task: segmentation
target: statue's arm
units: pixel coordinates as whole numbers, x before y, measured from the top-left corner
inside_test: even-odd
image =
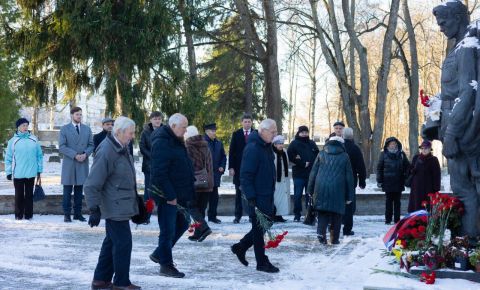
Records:
[[[476,47],[468,47],[466,48],[460,49],[456,52],[456,56],[458,67],[458,77],[459,93],[451,113],[449,122],[446,129],[446,134],[457,138],[462,136],[466,130],[470,118],[465,117],[472,113],[474,104],[475,94],[474,86],[476,86],[477,82],[475,70],[476,68],[477,58],[480,57],[480,53],[475,54]]]

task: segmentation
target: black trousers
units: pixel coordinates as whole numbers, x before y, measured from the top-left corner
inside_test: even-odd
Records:
[[[201,223],[200,229],[199,227],[196,232],[202,232],[209,227],[205,219],[205,212],[208,204],[210,192],[196,192],[195,195],[195,202],[194,206],[190,209],[190,214],[194,220],[200,223]]]
[[[246,203],[247,202],[243,199],[241,190],[239,185],[235,185],[236,194],[235,199],[235,213],[234,211],[235,217],[236,219],[240,219],[243,215],[244,209],[247,209]]]
[[[208,212],[208,216],[209,220],[216,219],[217,217],[217,210],[219,198],[218,187],[214,187],[212,192],[210,193],[209,197]]]
[[[330,237],[333,243],[334,242],[338,242],[339,238],[342,220],[342,215],[337,213],[324,211],[318,211],[317,216],[318,221],[317,226],[317,235],[322,236],[326,239],[326,233],[327,227],[330,223],[331,227],[331,232],[333,229],[333,237]]]
[[[392,214],[393,216],[393,220],[396,224],[400,219],[401,201],[401,192],[386,192],[386,196],[385,215],[385,222],[388,223],[392,222]]]
[[[33,215],[33,190],[35,181],[35,177],[31,178],[14,178],[13,182],[15,189],[15,218],[18,219],[31,219]]]
[[[252,226],[251,230],[241,239],[239,243],[244,250],[248,250],[253,244],[257,265],[263,265],[268,262],[268,258],[265,254],[265,249],[264,236],[265,232],[260,226],[257,222],[256,214],[250,215]]]
[[[347,234],[351,232],[353,227],[353,223],[354,207],[354,202],[351,203],[345,206],[345,213],[342,218],[342,223],[344,224],[343,231],[344,234]]]

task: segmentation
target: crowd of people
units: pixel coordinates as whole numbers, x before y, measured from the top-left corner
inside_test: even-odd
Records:
[[[63,186],[63,209],[65,222],[72,222],[72,206],[71,197],[73,192],[73,219],[83,222],[87,220],[82,215],[82,201],[84,192],[89,214],[88,225],[99,226],[101,218],[105,220],[106,235],[101,248],[91,289],[141,289],[129,281],[129,273],[132,245],[131,220],[137,223],[150,223],[150,216],[145,211],[144,201],[155,200],[159,230],[158,245],[148,258],[160,265],[160,276],[180,278],[186,276],[176,268],[171,250],[189,227],[192,219],[197,225],[188,240],[201,243],[213,232],[208,223],[221,223],[217,216],[221,176],[227,173],[227,155],[222,142],[216,138],[216,123],[204,124],[202,136],[196,126],[189,126],[187,118],[179,113],[171,115],[165,125],[163,114],[153,111],[140,136],[139,147],[143,157],[142,166],[145,187],[143,199],[138,195],[133,155],[133,142],[136,124],[128,117],[106,118],[102,121],[103,131],[93,136],[90,127],[82,123],[82,108],[71,108],[71,122],[62,127],[59,134],[59,150],[63,155],[61,182]],[[293,180],[293,222],[300,222],[304,213],[303,223],[311,225],[317,223],[317,236],[320,244],[338,244],[342,225],[344,236],[353,235],[353,216],[356,210],[356,187],[365,188],[367,173],[361,149],[354,141],[353,130],[340,121],[334,124],[332,133],[321,150],[311,138],[308,127],[300,126],[293,140],[285,150],[285,137],[278,134],[275,121],[267,118],[259,123],[258,130],[254,129],[252,116],[247,114],[241,119],[242,128],[232,133],[228,155],[228,174],[233,177],[235,188],[235,206],[233,223],[238,224],[246,213],[251,223],[251,230],[230,249],[243,265],[248,266],[246,251],[253,246],[257,270],[270,273],[279,272],[265,254],[265,228],[258,223],[255,208],[267,215],[272,222],[285,222],[290,210],[290,184]],[[377,166],[377,186],[385,192],[385,224],[400,220],[401,196],[406,186],[411,188],[408,211],[412,212],[420,209],[429,192],[440,190],[440,168],[438,160],[431,152],[432,144],[428,141],[421,142],[420,151],[410,163],[397,137],[386,138]],[[33,215],[33,185],[41,182],[43,155],[38,139],[28,131],[29,121],[21,117],[16,123],[17,130],[8,143],[5,159],[7,178],[13,181],[15,188],[15,219],[31,219]],[[94,155],[92,167],[89,166],[89,155]]]

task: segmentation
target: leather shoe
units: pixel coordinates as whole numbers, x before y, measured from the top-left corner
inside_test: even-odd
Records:
[[[113,285],[110,281],[109,281],[93,280],[91,284],[91,289],[94,290],[101,290],[112,289]]]
[[[233,221],[234,224],[239,224],[240,220],[240,218],[235,218]]]
[[[143,289],[139,286],[137,286],[133,284],[128,285],[130,286],[117,286],[113,285],[113,290],[138,290]]]
[[[239,243],[232,245],[231,247],[231,251],[236,255],[238,259],[244,266],[248,266],[248,261],[247,261],[245,256],[246,252],[243,248]]]
[[[209,228],[206,229],[202,232],[200,236],[197,240],[199,242],[201,242],[207,238],[207,236],[209,236],[212,232],[213,231]]]
[[[258,270],[256,271],[262,271],[268,273],[278,273],[280,269],[274,266],[268,261],[265,264],[257,265],[256,269]]]
[[[68,223],[72,222],[71,217],[70,215],[64,215],[64,222]]]
[[[86,219],[80,214],[78,215],[74,215],[74,219],[73,217],[74,220],[79,220],[81,222],[86,222]]]
[[[214,218],[210,219],[209,217],[209,222],[215,223],[216,224],[220,224],[221,222],[222,221],[217,218]]]
[[[149,255],[150,260],[154,262],[154,263],[158,263],[158,264],[160,263],[159,259],[152,254]]]
[[[160,270],[160,276],[170,277],[173,278],[182,278],[186,275],[185,274],[177,270],[173,264],[168,264],[170,265],[161,265]]]

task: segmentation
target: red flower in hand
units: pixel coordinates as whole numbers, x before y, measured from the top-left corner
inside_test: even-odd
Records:
[[[151,214],[152,213],[155,206],[155,203],[153,199],[148,199],[145,204],[146,209],[147,213]]]

